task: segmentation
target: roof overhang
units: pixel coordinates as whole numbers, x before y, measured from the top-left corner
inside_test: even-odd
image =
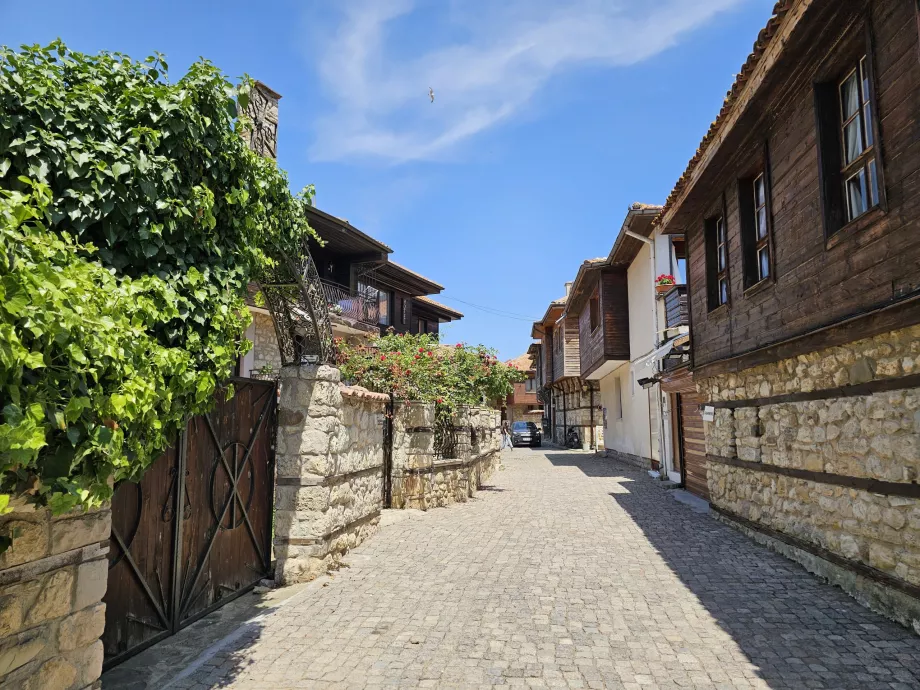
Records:
[[[390,247],[354,227],[346,220],[341,219],[314,207],[306,207],[305,212],[310,226],[323,241],[324,249],[337,253],[347,255],[369,255],[377,260],[382,260],[393,251]]]
[[[648,238],[652,235],[654,230],[653,221],[659,214],[661,207],[655,206],[646,206],[637,208],[635,205],[629,209],[612,248],[607,258],[607,265],[617,268],[627,268],[636,257],[644,246],[644,242],[636,237],[630,236],[629,232]]]
[[[414,297],[439,293],[443,290],[443,286],[419,274],[389,260],[386,260],[376,268],[374,279],[380,285],[404,292]]]
[[[460,312],[440,303],[423,296],[415,297],[415,305],[417,313],[426,315],[431,314],[441,323],[460,320],[464,315]]]

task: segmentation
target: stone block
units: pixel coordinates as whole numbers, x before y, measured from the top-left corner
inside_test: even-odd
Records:
[[[108,563],[107,559],[99,559],[81,564],[77,569],[76,584],[73,606],[73,610],[78,610],[92,606],[100,602],[104,595],[107,587]]]
[[[31,627],[45,621],[69,614],[72,608],[74,576],[72,568],[57,571],[45,576],[41,583],[41,589],[35,601],[29,609],[24,623],[25,627]],[[105,565],[106,561],[100,561]]]
[[[35,659],[46,650],[47,642],[42,638],[42,629],[36,629],[0,641],[0,679]]]
[[[111,527],[111,514],[109,510],[96,510],[74,517],[70,516],[54,519],[51,524],[51,553],[55,554],[79,548],[91,544],[108,541]]]
[[[78,611],[61,621],[58,628],[58,650],[67,651],[90,645],[100,638],[103,633],[105,625],[105,604],[100,603],[89,608]]]
[[[44,511],[27,514],[29,519],[19,519],[27,516],[16,513],[10,513],[0,525],[0,536],[12,539],[12,544],[4,553],[0,554],[0,570],[30,562],[46,556],[49,548],[49,539],[47,522]]]
[[[70,663],[79,670],[78,687],[86,687],[97,681],[101,675],[104,656],[104,648],[101,640],[97,640],[89,646],[78,649],[68,653],[65,658]]]
[[[79,673],[74,664],[63,658],[54,657],[41,665],[36,672],[25,680],[24,690],[66,690],[74,685]],[[84,687],[88,684],[80,684]]]

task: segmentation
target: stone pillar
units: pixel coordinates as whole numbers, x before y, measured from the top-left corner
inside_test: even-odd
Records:
[[[14,501],[14,511],[0,518],[0,535],[14,538],[12,546],[0,556],[0,687],[28,690],[73,690],[98,686],[103,658],[103,645],[100,639],[105,625],[105,606],[101,601],[107,586],[108,564],[107,558],[111,521],[110,508],[72,512],[54,518],[48,510]]]
[[[340,370],[331,366],[302,365],[282,367],[276,455],[275,530],[276,581],[285,584],[309,580],[335,566],[344,553],[365,539],[377,527],[382,502],[383,418],[388,396],[340,385]]]
[[[427,509],[435,455],[434,440],[435,406],[430,403],[410,402],[399,402],[395,404],[393,425],[392,490],[392,503],[394,508],[410,508]]]

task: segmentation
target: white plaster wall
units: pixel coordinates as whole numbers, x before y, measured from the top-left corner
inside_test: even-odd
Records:
[[[654,325],[654,313],[655,303],[650,262],[650,247],[645,244],[628,269],[627,273],[630,343],[630,353],[633,361],[649,353],[654,347],[655,330]]]
[[[633,367],[629,364],[624,364],[607,376],[600,380],[600,393],[602,405],[606,410],[607,423],[603,435],[605,448],[646,458],[657,458],[657,448],[651,448],[650,441],[649,391],[643,389],[637,384],[633,387]],[[618,419],[616,386],[615,381],[618,377],[621,381],[622,393],[623,415],[622,419]]]

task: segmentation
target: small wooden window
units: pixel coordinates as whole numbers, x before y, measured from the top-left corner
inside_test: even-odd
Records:
[[[592,332],[596,331],[599,326],[599,302],[598,297],[594,296],[589,300],[590,324],[591,330]]]
[[[827,75],[828,80],[815,85],[815,106],[818,131],[822,209],[826,236],[830,237],[842,227],[876,207],[885,205],[884,178],[880,154],[878,125],[870,33],[866,27],[864,41],[845,47],[841,58],[843,67]]]
[[[708,277],[709,307],[710,311],[728,303],[730,295],[729,286],[729,274],[728,267],[729,255],[726,226],[723,214],[706,221],[705,227],[707,254],[707,271]]]
[[[767,173],[768,167],[766,163],[750,177],[739,180],[738,186],[744,285],[745,290],[771,277],[773,269],[769,177]]]

